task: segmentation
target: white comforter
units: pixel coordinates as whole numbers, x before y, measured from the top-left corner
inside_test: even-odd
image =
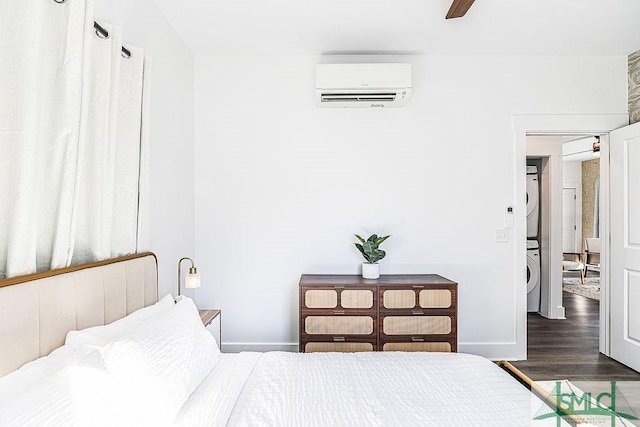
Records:
[[[304,354],[273,352],[259,353],[225,354],[183,407],[175,424],[187,426],[224,425],[257,426],[459,426],[532,426],[532,398],[529,392],[489,360],[468,354],[432,353],[358,353],[346,354],[326,353]],[[549,419],[553,426],[556,419]]]

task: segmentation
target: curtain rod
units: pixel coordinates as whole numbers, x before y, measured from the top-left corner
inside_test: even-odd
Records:
[[[94,21],[94,29],[96,30],[96,34],[100,37],[105,39],[109,37],[109,32],[104,28]],[[122,56],[128,59],[132,56],[131,51],[126,48],[123,45],[121,49],[122,51]]]

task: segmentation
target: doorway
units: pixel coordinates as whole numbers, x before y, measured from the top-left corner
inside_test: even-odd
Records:
[[[516,299],[517,303],[516,336],[517,358],[526,360],[527,346],[526,280],[526,219],[524,206],[525,200],[521,195],[526,193],[526,175],[527,135],[605,135],[612,130],[624,126],[628,123],[628,115],[559,115],[551,116],[524,115],[513,117],[514,140],[515,146],[514,159],[516,166],[516,180],[514,200],[520,201],[516,206],[517,212],[514,232],[515,242],[524,242],[514,246],[516,270]],[[549,209],[552,217],[559,219],[550,225],[549,254],[549,273],[551,278],[561,283],[562,271],[562,186],[553,194]],[[602,275],[601,285],[604,292],[601,294],[599,352],[609,355],[609,303],[606,290],[606,275]],[[549,158],[550,171],[556,170],[554,175],[558,180],[561,175],[561,153],[557,152]],[[603,210],[600,217],[604,234],[608,232],[608,217]],[[556,314],[562,311],[562,304],[555,300],[551,302],[550,307]],[[605,166],[602,171],[606,175],[608,171]],[[561,301],[561,289],[559,293]]]
[[[539,171],[539,232],[530,233],[530,218],[528,218],[527,246],[531,247],[532,237],[539,248],[540,272],[539,289],[528,284],[527,302],[528,306],[528,321],[538,322],[537,315],[550,320],[558,319],[574,321],[577,313],[575,304],[570,304],[568,311],[563,301],[572,293],[581,298],[590,298],[596,300],[589,304],[584,304],[581,309],[593,312],[593,318],[598,324],[600,283],[594,283],[594,278],[585,279],[585,249],[582,244],[585,235],[591,239],[600,234],[593,227],[599,227],[599,222],[593,220],[598,212],[594,207],[599,196],[591,190],[600,170],[594,170],[593,155],[591,141],[600,137],[591,135],[569,136],[558,134],[526,134],[527,173],[532,167]],[[588,334],[581,337],[576,336],[577,342],[593,341],[592,327],[584,329]],[[585,145],[579,157],[565,147],[572,147]],[[580,212],[581,232],[578,238],[576,212]],[[532,310],[531,302],[539,300],[539,310]],[[578,194],[580,194],[581,206],[577,207]],[[577,299],[573,295],[568,299],[573,302]],[[566,322],[567,327],[571,327],[572,322]],[[556,269],[559,263],[560,268],[559,275]],[[564,210],[565,205],[569,207],[568,211]],[[567,227],[571,231],[565,234]],[[583,211],[590,215],[582,215]]]

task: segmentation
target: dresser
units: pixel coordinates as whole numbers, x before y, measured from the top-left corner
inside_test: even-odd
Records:
[[[457,283],[435,274],[413,275],[381,275],[379,279],[369,280],[357,275],[301,275],[299,285],[299,350],[303,352],[430,351],[457,352]]]

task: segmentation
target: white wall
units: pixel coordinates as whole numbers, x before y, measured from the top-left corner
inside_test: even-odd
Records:
[[[563,184],[572,184],[572,185],[580,183],[581,185],[582,176],[581,165],[581,161],[563,161]]]
[[[159,272],[159,295],[176,292],[177,262],[180,257],[192,255],[194,251],[194,192],[193,161],[194,139],[194,56],[150,0],[95,0],[95,19],[123,27],[123,42],[143,47],[152,60],[151,73],[150,166],[150,249],[158,256]]]
[[[492,357],[522,357],[527,338],[516,334],[516,303],[516,288],[526,286],[526,271],[515,271],[516,253],[521,250],[524,259],[524,242],[495,243],[495,229],[503,227],[503,211],[508,204],[524,215],[525,195],[515,191],[515,172],[525,165],[516,165],[512,119],[514,114],[585,114],[626,113],[626,57],[589,58],[478,56],[419,56],[402,58],[414,65],[414,91],[408,106],[398,109],[321,109],[314,107],[314,64],[331,59],[309,56],[265,57],[228,56],[196,58],[196,123],[195,170],[196,255],[207,284],[198,291],[199,305],[223,309],[223,342],[228,350],[243,348],[292,348],[297,341],[297,284],[301,273],[359,273],[360,256],[353,245],[353,233],[393,234],[383,246],[389,255],[381,262],[382,273],[437,273],[459,282],[459,348]],[[512,236],[525,233],[514,229]]]

